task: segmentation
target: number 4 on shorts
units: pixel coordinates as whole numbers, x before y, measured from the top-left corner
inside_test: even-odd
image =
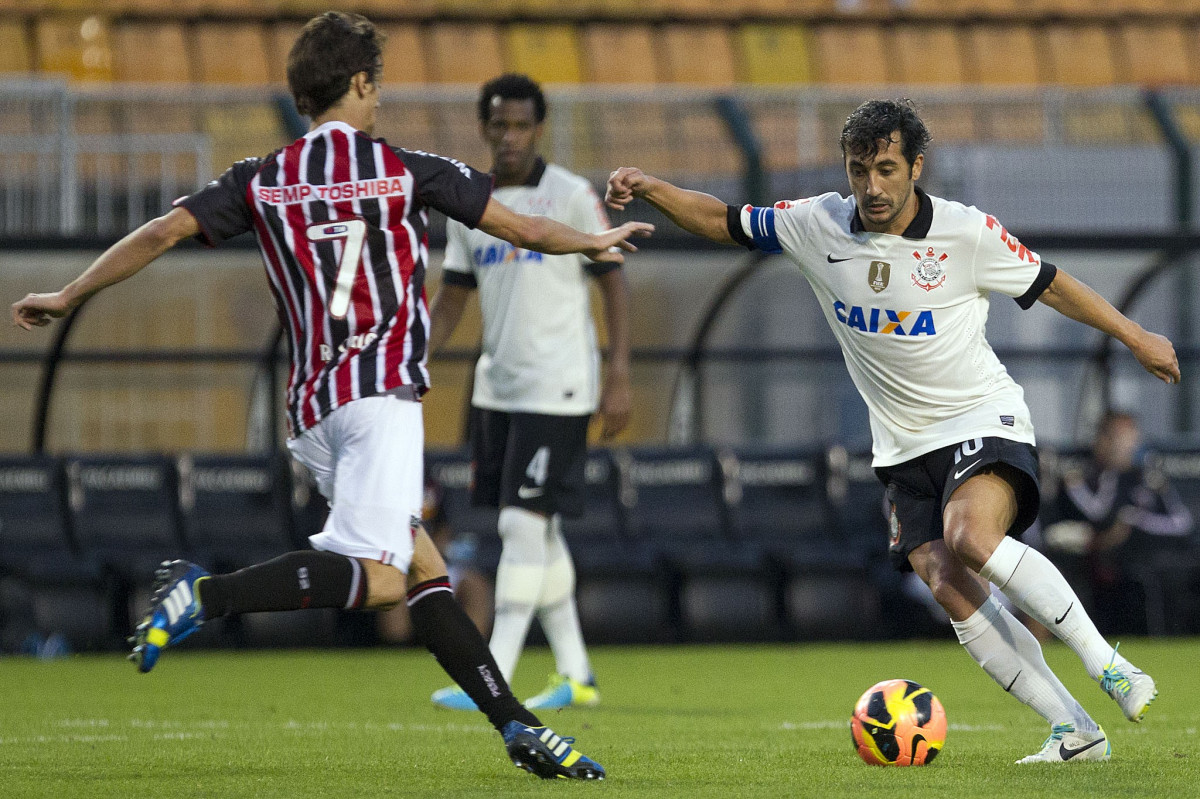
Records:
[[[525,476],[531,480],[534,485],[541,486],[545,484],[547,478],[550,454],[549,447],[544,445],[535,452],[533,457],[530,461],[525,472]]]

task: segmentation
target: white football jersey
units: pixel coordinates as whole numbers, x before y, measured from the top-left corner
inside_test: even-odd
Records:
[[[597,264],[578,254],[553,256],[515,248],[509,243],[449,219],[443,277],[444,282],[479,288],[483,325],[482,353],[476,367],[472,404],[477,407],[504,411],[580,416],[595,411],[598,403],[600,358],[590,306],[588,277],[620,267],[610,264]],[[591,234],[611,227],[591,183],[560,167],[540,162],[526,185],[497,188],[493,194],[496,200],[518,213],[545,216]]]
[[[842,350],[850,375],[869,409],[875,467],[895,465],[940,448],[977,437],[994,436],[1033,444],[1034,432],[1022,390],[1009,375],[984,337],[991,291],[1006,294],[1028,309],[1052,281],[1057,270],[1007,232],[996,219],[972,207],[927,195],[918,188],[919,214],[901,236],[864,231],[853,198],[831,193],[765,208],[746,206],[740,210],[740,226],[731,212],[731,235],[766,252],[783,253],[796,262],[811,285]]]

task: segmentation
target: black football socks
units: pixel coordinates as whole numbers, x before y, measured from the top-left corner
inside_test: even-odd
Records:
[[[234,613],[295,610],[313,608],[361,608],[366,596],[366,581],[361,564],[354,558],[323,551],[296,551],[229,574],[212,576],[201,581],[198,588],[204,618],[210,619]]]
[[[530,726],[539,727],[542,723],[514,697],[480,633],[453,597],[448,577],[443,576],[421,583],[409,590],[407,600],[414,632],[447,673],[470,697],[498,731],[511,720]]]

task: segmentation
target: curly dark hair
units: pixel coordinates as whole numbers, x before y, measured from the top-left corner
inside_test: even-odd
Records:
[[[488,81],[481,89],[478,104],[478,115],[480,122],[487,124],[490,118],[490,111],[494,98],[505,100],[533,100],[536,122],[544,122],[546,115],[546,102],[539,84],[524,74],[508,73]]]
[[[849,115],[845,123],[839,140],[843,155],[863,159],[874,157],[887,146],[880,143],[895,141],[892,137],[894,133],[899,132],[902,153],[911,167],[918,155],[923,154],[931,138],[930,134],[911,99],[887,100],[873,99],[863,103]]]
[[[365,17],[353,13],[328,11],[312,19],[307,23],[289,51],[287,62],[287,79],[299,113],[316,118],[337,103],[348,91],[351,79],[358,72],[367,72],[369,83],[377,83],[382,71],[382,48],[387,36]]]

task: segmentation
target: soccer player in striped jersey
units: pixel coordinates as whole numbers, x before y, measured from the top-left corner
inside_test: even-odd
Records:
[[[29,295],[12,306],[13,322],[27,329],[65,315],[91,295],[133,275],[184,238],[198,236],[210,246],[249,230],[256,234],[279,315],[288,333],[292,375],[287,391],[290,451],[314,473],[332,509],[322,532],[310,538],[314,550],[294,552],[228,575],[215,575],[182,560],[163,565],[150,612],[137,630],[133,658],[143,673],[153,668],[162,650],[186,638],[206,620],[232,613],[332,607],[382,609],[406,600],[417,636],[499,730],[513,763],[544,778],[602,779],[604,770],[549,729],[515,699],[480,634],[453,599],[443,560],[420,524],[423,482],[421,398],[429,384],[425,363],[429,320],[424,292],[428,207],[522,247],[552,253],[581,253],[600,262],[620,262],[630,234],[648,233],[648,226],[626,226],[598,233],[585,233],[543,218],[518,214],[491,198],[492,179],[453,159],[395,148],[372,136],[378,103],[383,37],[365,17],[329,11],[307,23],[288,55],[288,81],[299,110],[313,119],[307,135],[268,156],[239,162],[216,180],[118,242],[62,291]]]
[[[832,193],[766,207],[730,206],[709,195],[681,189],[634,168],[620,168],[609,177],[609,206],[622,209],[635,197],[643,198],[683,228],[714,241],[786,255],[808,280],[842,350],[849,371],[870,412],[874,465],[891,503],[890,552],[896,568],[916,571],[951,618],[959,641],[996,683],[1047,719],[1052,731],[1040,750],[1019,763],[1107,760],[1112,749],[1104,733],[1047,666],[1035,637],[989,594],[990,580],[1020,609],[1052,631],[1080,656],[1089,675],[1115,700],[1129,720],[1138,721],[1156,694],[1155,684],[1104,640],[1056,566],[1016,538],[1035,520],[1039,503],[1038,466],[1030,415],[1021,390],[996,357],[984,337],[989,292],[1005,293],[1027,309],[1037,301],[1120,340],[1150,373],[1170,384],[1180,380],[1178,362],[1171,342],[1127,319],[1094,291],[1023,246],[993,218],[971,207],[929,196],[917,187],[929,134],[910,103],[874,100],[862,104],[846,121],[840,140],[852,197]]]
[[[513,247],[486,232],[452,221],[448,224],[442,283],[431,308],[431,349],[436,352],[457,326],[471,292],[478,287],[483,319],[482,351],[475,372],[471,417],[472,483],[474,504],[500,508],[498,528],[503,548],[496,575],[495,618],[490,647],[504,676],[510,681],[535,614],[555,655],[556,671],[546,689],[525,703],[533,710],[596,704],[599,700],[584,643],[574,597],[575,569],[561,526],[562,517],[581,514],[589,416],[599,408],[603,437],[614,435],[627,424],[631,406],[627,286],[619,264],[591,262],[577,255],[552,256]],[[494,198],[516,211],[543,215],[584,230],[598,232],[610,227],[605,210],[588,181],[542,159],[538,152],[547,108],[540,86],[525,75],[509,74],[484,84],[477,104],[482,136],[493,154]],[[589,304],[589,278],[595,278],[603,296],[611,352],[602,387],[599,376],[599,351]],[[459,688],[449,687],[434,693],[433,703],[452,709],[474,710],[474,703]]]

